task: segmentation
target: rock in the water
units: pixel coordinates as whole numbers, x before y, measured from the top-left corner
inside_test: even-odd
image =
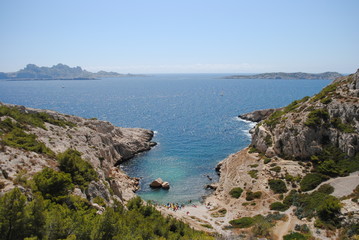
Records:
[[[167,182],[163,182],[162,187],[164,189],[169,189],[170,188],[170,184]]]
[[[163,180],[160,178],[159,178],[155,180],[150,184],[150,187],[155,188],[161,188],[163,183]]]

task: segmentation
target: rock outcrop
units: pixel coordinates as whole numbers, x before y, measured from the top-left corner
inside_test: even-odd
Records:
[[[263,124],[258,125],[254,132],[251,145],[263,153],[269,156],[277,155],[292,159],[306,159],[313,155],[320,153],[323,149],[323,145],[331,145],[338,148],[346,154],[351,157],[359,152],[359,70],[357,72],[346,77],[339,78],[331,84],[323,89],[320,93],[310,98],[306,98],[294,102],[288,106],[271,114]]]
[[[155,188],[161,188],[163,183],[163,180],[161,178],[157,178],[157,179],[152,182],[151,181],[150,187]]]
[[[164,182],[161,178],[157,178],[157,179],[150,183],[150,187],[153,188],[162,188],[167,190],[171,187],[170,186],[169,182],[165,181]]]
[[[282,108],[277,108],[275,109],[268,109],[258,110],[248,113],[239,115],[238,117],[245,120],[255,122],[259,122],[266,119],[266,118],[274,112],[277,111],[282,110]]]
[[[131,178],[124,173],[117,165],[133,157],[138,153],[149,150],[156,144],[150,141],[153,136],[153,132],[149,130],[137,128],[125,128],[117,127],[108,122],[94,119],[85,119],[80,117],[62,114],[54,111],[29,108],[13,105],[0,103],[0,106],[4,106],[17,109],[26,114],[31,114],[44,113],[56,120],[61,120],[69,122],[73,126],[62,126],[50,123],[45,121],[44,127],[25,126],[27,132],[35,135],[37,140],[42,143],[56,154],[61,153],[69,149],[74,149],[81,153],[81,158],[90,163],[99,175],[99,180],[91,182],[85,192],[77,189],[76,195],[81,195],[85,194],[89,200],[99,196],[107,201],[111,201],[111,191],[121,201],[127,201],[135,196],[134,192],[138,189],[139,181],[135,178]],[[41,171],[44,167],[57,168],[58,163],[55,158],[48,155],[9,146],[1,145],[0,158],[0,179],[4,184],[2,191],[8,191],[16,185],[15,179],[21,174],[27,177],[30,177],[37,172]],[[11,116],[0,116],[0,120],[3,121],[8,118],[16,122]]]

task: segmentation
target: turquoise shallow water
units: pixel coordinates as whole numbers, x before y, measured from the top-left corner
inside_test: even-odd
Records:
[[[63,113],[77,115],[88,118],[95,117],[102,120],[106,120],[123,127],[140,127],[155,130],[156,134],[154,140],[160,144],[148,152],[144,153],[120,166],[131,176],[141,177],[141,189],[138,193],[145,199],[163,202],[185,202],[189,200],[198,201],[204,195],[208,193],[203,187],[210,182],[207,175],[215,181],[218,177],[214,170],[215,164],[230,154],[242,149],[250,143],[248,131],[252,124],[238,119],[237,115],[259,109],[280,107],[288,104],[294,100],[309,95],[313,95],[330,82],[329,80],[288,80],[238,79],[219,79],[227,74],[162,74],[144,77],[137,77],[88,81],[18,81],[14,82],[0,81],[0,101],[32,107],[56,110]],[[159,177],[171,183],[170,191],[160,190],[151,190],[148,185],[151,181]]]

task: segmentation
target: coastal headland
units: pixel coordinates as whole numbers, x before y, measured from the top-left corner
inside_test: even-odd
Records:
[[[239,116],[244,119],[258,122],[252,133],[252,142],[250,146],[230,156],[219,163],[216,168],[221,176],[219,182],[212,185],[214,191],[201,206],[189,206],[176,212],[164,209],[163,211],[182,219],[198,229],[221,233],[224,236],[230,237],[240,236],[244,239],[262,238],[273,239],[281,239],[292,236],[321,239],[336,239],[347,236],[352,237],[356,235],[347,230],[359,222],[358,190],[359,176],[359,121],[358,117],[359,103],[359,70],[354,74],[338,78],[316,95],[295,101],[286,107],[278,109],[261,110]],[[327,216],[327,211],[333,211]]]

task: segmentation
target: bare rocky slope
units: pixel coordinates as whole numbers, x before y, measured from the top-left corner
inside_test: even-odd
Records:
[[[270,239],[283,239],[283,236],[304,226],[310,232],[301,233],[319,239],[350,239],[358,235],[349,234],[345,227],[359,221],[358,187],[359,181],[359,89],[359,70],[354,74],[338,78],[316,95],[312,97],[306,97],[280,109],[262,110],[252,113],[239,116],[259,122],[252,133],[252,142],[250,146],[230,156],[218,164],[217,169],[220,175],[219,183],[211,185],[215,190],[213,194],[207,198],[205,202],[216,203],[216,209],[226,209],[226,218],[221,226],[230,226],[230,220],[246,217],[253,217],[259,214],[268,219],[278,212],[278,206],[283,207],[280,211],[283,218],[274,222],[263,220],[247,227],[237,229],[230,234],[241,234],[250,240],[254,237],[266,237]],[[333,196],[338,197],[341,207],[340,214],[331,217],[341,219],[341,224],[323,225],[317,223],[323,220],[315,217],[320,208],[320,204]],[[331,196],[327,195],[317,198],[321,193],[317,192],[320,186],[327,183],[335,188]],[[304,179],[311,181],[313,175],[323,177],[321,181],[312,186],[310,192],[305,188],[307,183]],[[337,231],[332,228],[327,226],[338,226]],[[292,199],[303,199],[299,203]],[[348,233],[349,238],[341,237]]]
[[[135,196],[134,192],[138,189],[139,179],[129,177],[121,170],[116,165],[135,156],[138,153],[149,150],[155,143],[151,141],[153,135],[153,131],[136,128],[125,128],[117,127],[108,122],[94,119],[85,119],[80,117],[62,114],[53,111],[36,109],[19,106],[0,103],[1,113],[0,118],[1,122],[0,131],[1,148],[0,153],[0,172],[1,192],[6,192],[19,185],[19,179],[24,177],[29,178],[46,167],[55,169],[59,166],[54,155],[24,149],[20,147],[10,146],[5,143],[6,134],[1,134],[9,120],[14,124],[18,124],[22,121],[31,123],[26,116],[40,116],[44,119],[44,126],[37,126],[22,123],[22,127],[26,130],[26,134],[34,134],[37,142],[42,143],[56,155],[70,149],[74,149],[81,153],[81,158],[90,163],[97,173],[99,177],[97,181],[92,181],[86,190],[75,188],[74,193],[91,200],[98,196],[103,198],[107,202],[112,202],[112,197],[122,202],[129,200]],[[15,109],[13,114],[6,114],[9,109]]]

